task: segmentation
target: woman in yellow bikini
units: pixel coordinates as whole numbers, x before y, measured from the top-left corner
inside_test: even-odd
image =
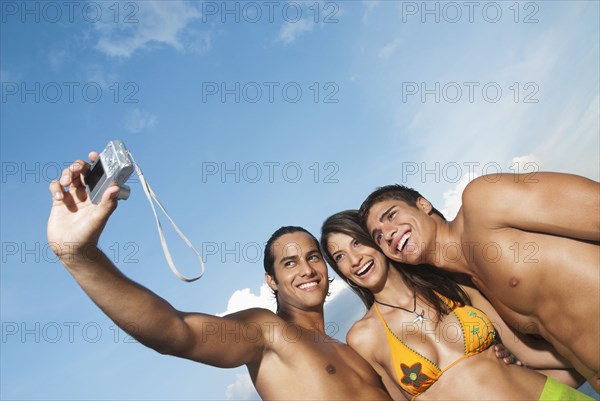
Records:
[[[322,228],[321,245],[328,263],[364,302],[368,310],[364,317],[354,324],[347,337],[348,343],[375,368],[393,399],[472,400],[592,400],[591,398],[535,370],[505,363],[497,358],[493,345],[501,333],[504,343],[523,363],[569,382],[570,378],[565,362],[545,343],[526,341],[524,336],[513,332],[500,318],[488,301],[475,289],[459,285],[448,275],[441,276],[439,270],[434,271],[426,267],[400,266],[386,258],[360,226],[357,211],[345,211],[332,216],[326,220]]]

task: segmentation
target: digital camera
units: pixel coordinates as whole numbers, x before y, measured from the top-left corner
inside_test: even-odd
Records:
[[[99,204],[103,194],[111,185],[114,181],[120,188],[118,199],[128,199],[130,192],[130,188],[124,184],[135,170],[135,164],[129,152],[121,140],[112,140],[107,145],[85,176],[85,183],[88,194],[92,203]]]

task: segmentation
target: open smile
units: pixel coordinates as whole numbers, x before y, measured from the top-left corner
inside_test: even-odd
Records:
[[[397,253],[404,253],[404,252],[408,243],[408,241],[412,234],[412,230],[407,230],[403,235],[399,236],[398,240],[394,242],[393,247]]]
[[[362,278],[369,274],[373,269],[374,265],[374,261],[370,260],[357,270],[354,274],[357,276]]]
[[[296,286],[298,288],[304,291],[309,291],[313,290],[317,288],[320,282],[320,280],[315,280],[307,282],[306,282]]]

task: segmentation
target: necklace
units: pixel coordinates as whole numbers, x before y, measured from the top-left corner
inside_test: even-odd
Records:
[[[403,310],[410,313],[414,313],[417,317],[413,320],[413,324],[418,322],[422,324],[425,320],[429,320],[428,318],[424,317],[424,308],[420,314],[416,312],[416,293],[415,291],[413,298],[413,309],[411,310],[398,306],[392,305],[382,302],[375,300],[376,303],[387,306],[393,308]]]

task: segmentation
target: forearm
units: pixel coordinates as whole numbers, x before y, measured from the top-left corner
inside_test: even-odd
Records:
[[[585,378],[573,369],[564,369],[560,370],[537,370],[538,372],[550,377],[564,384],[574,388],[578,388],[585,383]]]
[[[572,367],[568,360],[558,354],[554,348],[546,341],[542,339],[536,339],[524,334],[509,331],[504,339],[504,344],[515,356],[519,360],[528,367],[537,370],[566,370]]]
[[[168,353],[173,346],[179,343],[178,338],[185,335],[185,325],[179,316],[179,312],[163,299],[139,284],[129,279],[115,267],[105,254],[98,250],[93,257],[80,257],[62,262],[81,287],[100,309],[120,327],[134,337],[141,343],[161,353]]]

